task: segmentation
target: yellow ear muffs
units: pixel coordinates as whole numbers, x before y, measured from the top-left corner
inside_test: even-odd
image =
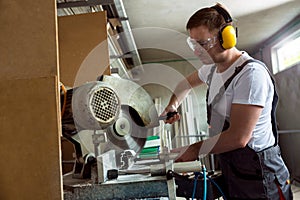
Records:
[[[237,42],[237,36],[235,28],[231,25],[232,21],[233,21],[229,13],[222,7],[217,4],[217,5],[210,7],[213,9],[217,11],[224,19],[226,24],[223,27],[219,32],[219,37],[220,43],[224,50],[225,49],[229,49],[235,46]]]
[[[229,49],[235,46],[237,42],[236,36],[236,32],[234,27],[230,25],[225,25],[220,31],[219,39],[220,39],[221,46],[225,49]]]

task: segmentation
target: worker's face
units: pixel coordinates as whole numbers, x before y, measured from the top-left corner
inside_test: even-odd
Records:
[[[189,45],[192,49],[193,50],[195,55],[199,57],[201,61],[205,64],[210,64],[214,63],[214,55],[216,52],[216,48],[218,48],[219,41],[217,35],[218,34],[213,34],[209,32],[208,28],[205,26],[198,26],[189,30],[190,36],[187,41]]]

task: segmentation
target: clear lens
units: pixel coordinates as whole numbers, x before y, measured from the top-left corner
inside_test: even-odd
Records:
[[[187,42],[189,46],[194,52],[196,51],[203,50],[201,51],[205,50],[207,51],[215,46],[217,42],[217,36],[212,37],[214,38],[209,38],[205,41],[198,41],[189,37],[187,38]]]
[[[205,53],[206,50],[195,40],[189,37],[187,38],[187,42],[189,46],[193,51],[195,55],[199,56],[204,53]]]
[[[217,37],[214,37],[212,41],[210,37],[209,39],[211,40],[207,40],[204,45],[203,41],[200,45],[200,42],[196,41],[196,40],[189,37],[187,39],[187,42],[189,46],[193,51],[195,55],[199,57],[199,58],[203,63],[204,64],[214,64],[213,59],[212,59],[207,51],[211,48],[216,44],[216,41]]]

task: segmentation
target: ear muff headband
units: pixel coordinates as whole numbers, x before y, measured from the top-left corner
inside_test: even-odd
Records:
[[[219,38],[221,45],[224,49],[229,49],[235,46],[237,41],[236,37],[236,33],[235,29],[232,25],[228,24],[232,22],[232,19],[230,15],[225,9],[221,7],[216,5],[217,6],[210,7],[216,10],[220,15],[222,15],[226,23],[227,24],[223,27],[221,29],[219,32]]]
[[[232,21],[232,19],[229,13],[223,8],[220,6],[217,5],[210,7],[214,9],[221,15],[222,15],[226,23],[231,23]]]

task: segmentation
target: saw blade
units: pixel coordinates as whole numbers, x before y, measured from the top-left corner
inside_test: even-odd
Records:
[[[112,144],[113,145],[107,145],[107,149],[113,149],[121,151],[126,150],[133,150],[137,153],[141,151],[144,146],[147,136],[153,131],[150,129],[145,127],[140,124],[139,125],[136,123],[137,119],[133,119],[133,117],[139,117],[136,115],[132,116],[129,111],[128,107],[124,106],[122,106],[120,114],[118,118],[114,124],[107,129],[107,134],[108,142]]]

